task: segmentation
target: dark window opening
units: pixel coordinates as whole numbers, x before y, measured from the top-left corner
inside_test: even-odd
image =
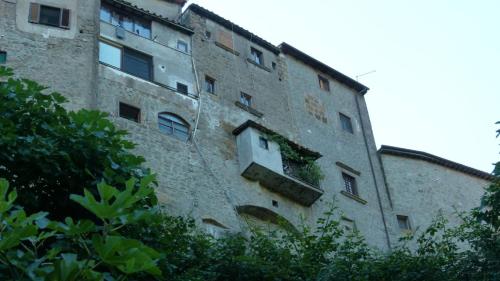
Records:
[[[212,78],[208,76],[205,76],[205,89],[208,93],[215,94],[215,79]]]
[[[352,123],[351,118],[341,113],[339,114],[340,118],[341,124],[343,130],[348,132],[352,134],[354,133]]]
[[[274,71],[276,68],[276,63],[274,62],[272,62],[272,67]]]
[[[269,148],[268,144],[268,140],[267,139],[263,137],[259,137],[259,146],[264,149],[268,150]]]
[[[252,105],[252,98],[251,96],[247,94],[242,92],[240,95],[240,103],[244,105],[244,106],[251,107]]]
[[[358,196],[358,192],[356,184],[356,181],[354,177],[349,175],[345,173],[342,173],[342,175],[344,183],[345,188],[348,193]]]
[[[177,49],[185,53],[189,52],[188,51],[188,44],[186,42],[179,40],[178,39],[177,45]]]
[[[122,70],[130,74],[141,78],[147,80],[152,81],[152,57],[135,51],[131,49],[124,48],[122,64]]]
[[[320,75],[318,75],[319,85],[320,89],[327,91],[330,91],[330,88],[328,79]]]
[[[39,3],[30,3],[29,18],[29,22],[41,24],[49,26],[59,27],[67,29],[69,28],[70,20],[70,10],[38,4]]]
[[[274,200],[272,200],[272,205],[275,207],[279,207],[279,205],[278,201]]]
[[[177,91],[183,94],[188,94],[188,86],[184,84],[177,82]]]
[[[398,215],[397,214],[397,219],[400,230],[405,231],[409,231],[411,230],[411,226],[410,225],[408,216]]]
[[[206,31],[205,34],[206,38],[209,39],[210,39],[212,35],[210,31]]]
[[[136,107],[124,103],[120,103],[119,106],[119,116],[126,119],[139,123],[140,121],[140,109]]]
[[[263,65],[263,56],[262,52],[256,49],[252,48],[251,49],[251,60],[255,62],[256,64]]]
[[[136,34],[142,37],[151,38],[151,22],[136,16],[128,14],[127,12],[119,10],[116,8],[108,5],[102,4],[100,10],[100,20],[111,24],[117,26],[119,26],[128,31]]]
[[[0,51],[0,64],[2,64],[6,63],[7,59],[7,52],[3,51]]]
[[[160,113],[158,116],[159,126],[160,132],[161,132],[167,135],[170,135],[178,139],[183,141],[187,141],[189,137],[189,127],[188,123],[183,120],[179,117],[175,115],[168,113]]]

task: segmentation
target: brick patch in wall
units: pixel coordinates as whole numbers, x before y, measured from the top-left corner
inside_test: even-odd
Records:
[[[316,119],[326,124],[327,123],[327,119],[325,113],[325,109],[318,99],[315,97],[311,95],[306,95],[305,99],[305,103],[306,109],[310,115],[314,116]]]

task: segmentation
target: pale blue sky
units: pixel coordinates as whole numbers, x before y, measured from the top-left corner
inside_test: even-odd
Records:
[[[382,0],[378,1],[358,0],[310,0],[306,1],[292,0],[192,0],[187,3],[196,3],[230,20],[277,45],[284,41],[307,53],[343,73],[352,77],[373,70],[377,72],[359,78],[360,82],[372,88],[366,96],[377,145],[385,144],[424,151],[489,172],[493,169],[491,164],[499,159],[500,140],[495,139],[496,121],[500,121],[500,91],[495,82],[500,82],[500,1],[490,0],[468,1],[462,0],[422,1]]]

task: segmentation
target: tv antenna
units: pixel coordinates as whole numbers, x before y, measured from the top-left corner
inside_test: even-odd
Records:
[[[358,81],[358,78],[366,75],[371,74],[376,72],[376,70],[374,70],[358,75],[355,76],[356,81]]]

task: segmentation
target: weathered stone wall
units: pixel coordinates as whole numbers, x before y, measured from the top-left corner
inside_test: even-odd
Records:
[[[335,200],[337,206],[344,212],[344,216],[354,221],[355,226],[366,238],[369,243],[384,249],[388,247],[387,239],[379,203],[379,195],[387,213],[389,205],[384,192],[384,185],[381,169],[377,162],[375,142],[371,133],[367,109],[362,96],[354,90],[343,85],[327,75],[316,70],[287,55],[286,59],[289,88],[289,96],[292,106],[292,118],[295,122],[299,135],[299,142],[304,145],[320,152],[323,156],[319,162],[326,176],[322,184],[325,193],[321,198],[319,203],[312,206],[313,212],[316,217],[322,214],[328,206],[326,203]],[[355,177],[360,198],[366,201],[366,204],[342,193],[345,189],[342,172]],[[351,118],[354,134],[344,131],[340,125],[339,113],[343,113]],[[329,78],[330,92],[319,88],[318,74]],[[372,170],[366,146],[367,145],[374,165]],[[342,164],[352,168],[357,174],[345,169]],[[378,182],[374,182],[373,172]]]
[[[95,107],[95,86],[97,51],[98,17],[99,1],[65,1],[61,0],[39,1],[32,1],[24,0],[10,1],[0,0],[0,49],[7,52],[7,66],[14,68],[17,75],[34,80],[51,87],[49,91],[59,91],[71,101],[65,106],[70,109],[91,108]],[[70,26],[69,30],[38,24],[28,23],[29,2],[40,2],[60,7],[71,9]]]
[[[403,234],[399,228],[396,215],[408,216],[412,230],[420,232],[428,227],[433,219],[441,212],[444,216],[450,220],[450,225],[456,225],[461,222],[456,212],[468,211],[480,205],[480,200],[485,188],[489,183],[488,181],[436,164],[421,160],[391,155],[381,154],[381,158],[384,168],[388,186],[394,206],[393,215],[389,218],[390,232],[394,242]]]

